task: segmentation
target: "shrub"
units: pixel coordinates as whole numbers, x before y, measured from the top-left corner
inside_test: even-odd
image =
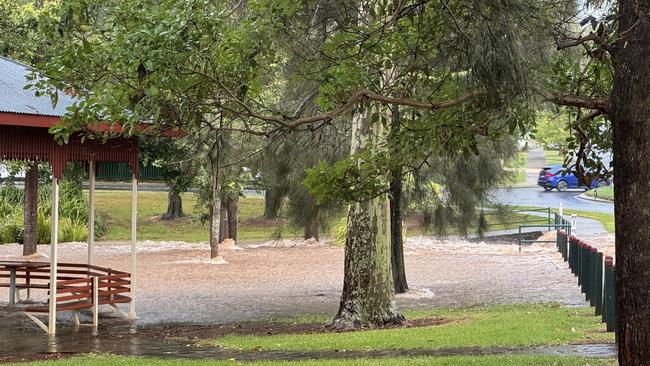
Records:
[[[85,241],[88,236],[87,228],[85,224],[71,219],[66,217],[60,220],[59,231],[59,241],[62,242]]]
[[[23,214],[22,210],[16,209],[9,215],[2,218],[0,222],[0,243],[21,243],[23,240]]]
[[[345,246],[346,241],[347,237],[347,218],[344,218],[339,221],[339,223],[334,226],[333,231],[333,244],[337,246]]]
[[[49,216],[45,212],[45,210],[39,210],[37,216],[37,244],[49,244],[51,240],[51,220]]]

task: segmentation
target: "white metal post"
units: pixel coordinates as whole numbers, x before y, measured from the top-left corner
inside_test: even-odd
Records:
[[[95,202],[94,198],[95,194],[95,162],[91,160],[89,163],[89,210],[88,233],[88,253],[87,264],[90,265],[94,262],[94,252],[95,230]]]
[[[577,215],[575,214],[573,214],[571,218],[571,232],[574,237],[577,233]]]
[[[131,301],[129,305],[129,315],[131,319],[136,319],[136,308],[135,304],[136,298],[136,252],[137,230],[137,195],[138,191],[137,184],[137,178],[135,174],[132,174],[132,206],[131,229]]]
[[[50,283],[49,306],[49,317],[48,334],[53,336],[56,332],[56,308],[57,290],[58,252],[57,247],[58,243],[59,195],[59,185],[58,178],[53,177],[52,184],[51,225],[50,263]]]
[[[93,327],[96,328],[98,327],[99,305],[99,279],[96,275],[92,279],[92,295],[93,297],[92,301],[93,307],[92,306],[93,320]]]

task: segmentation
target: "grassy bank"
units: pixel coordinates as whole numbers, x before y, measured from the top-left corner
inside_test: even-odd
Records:
[[[611,201],[614,201],[614,187],[612,186],[609,186],[605,187],[600,187],[586,192],[586,195],[591,197],[603,199]]]
[[[564,156],[559,154],[561,153],[557,150],[544,150],[544,153],[546,161],[546,165],[560,165],[564,163]]]
[[[424,350],[475,348],[474,352],[496,351],[493,347],[513,348],[531,346],[613,342],[613,333],[605,333],[599,317],[593,316],[593,308],[569,308],[554,304],[530,305],[493,306],[484,308],[444,309],[406,311],[407,318],[422,325],[418,327],[407,327],[332,333],[312,329],[310,333],[282,334],[283,330],[300,325],[321,324],[330,318],[324,315],[270,320],[265,324],[274,323],[273,329],[280,334],[254,336],[228,335],[198,342],[203,347],[215,346],[247,353],[253,357],[261,351],[269,351],[281,356],[285,352],[292,352],[293,357],[303,352],[321,352],[322,359],[308,359],[296,361],[278,361],[198,360],[162,359],[104,355],[88,355],[59,360],[24,363],[20,365],[67,366],[129,366],[152,365],[164,366],[241,365],[268,366],[285,365],[331,366],[410,365],[475,365],[479,366],[516,365],[616,365],[615,359],[530,355],[513,355],[510,351],[503,354],[438,357],[410,357],[405,353],[401,356],[380,355],[376,358],[338,359],[326,359],[331,351],[340,354],[350,351],[370,352],[398,350],[402,352]],[[247,324],[239,324],[238,329],[246,328]]]
[[[609,213],[594,212],[581,210],[569,209],[565,208],[563,211],[564,215],[572,215],[574,214],[580,217],[591,219],[598,221],[602,224],[609,233],[615,233],[615,226],[614,215]],[[539,209],[539,207],[533,206],[516,206],[515,209],[523,210],[532,209]]]
[[[358,332],[272,335],[264,336],[250,336],[232,335],[214,339],[201,341],[201,345],[209,345],[239,350],[330,351],[338,350],[355,351],[407,349],[432,349],[474,347],[500,347],[567,344],[613,341],[613,334],[606,333],[600,318],[593,316],[593,308],[569,308],[556,305],[519,305],[517,306],[496,306],[485,308],[455,309],[423,311],[407,313],[409,319],[433,317],[444,319],[444,323],[436,326],[370,330]]]
[[[605,228],[609,233],[615,233],[615,223],[613,214],[596,212],[584,211],[580,210],[564,209],[564,215],[571,215],[575,214],[580,217],[592,219],[599,221]]]
[[[522,151],[518,152],[514,159],[513,159],[507,164],[506,169],[508,170],[510,181],[509,183],[513,186],[524,186],[527,178],[525,170],[527,168],[528,158],[528,151]]]
[[[167,210],[167,192],[138,192],[138,235],[141,240],[181,240],[189,242],[205,242],[209,240],[208,223],[203,224],[198,219],[199,213],[195,210],[196,198],[194,194],[187,193],[182,196],[184,212],[188,217],[171,221],[161,221],[159,216]],[[301,230],[284,225],[282,220],[266,220],[262,219],[264,208],[264,201],[262,197],[242,197],[240,201],[240,226],[238,232],[239,239],[244,241],[251,240],[265,240],[280,236],[289,238],[298,237],[302,234]],[[105,220],[108,230],[102,240],[126,240],[130,239],[131,192],[121,191],[97,191],[96,196],[96,203],[97,211]]]
[[[182,195],[185,218],[169,221],[160,220],[161,214],[165,212],[167,207],[167,192],[138,192],[138,240],[180,240],[188,242],[207,242],[209,238],[208,224],[199,222],[199,214],[196,210],[196,196],[190,192]],[[240,201],[238,239],[242,241],[267,240],[278,238],[298,238],[302,236],[302,228],[293,227],[284,220],[267,220],[263,218],[264,202],[263,197],[242,197]],[[101,240],[130,240],[131,196],[129,191],[97,191],[96,196],[97,213],[104,219],[108,230]],[[488,231],[517,228],[517,224],[512,223],[534,220],[538,218],[524,214],[514,214],[505,216],[486,215]],[[407,236],[431,235],[431,230],[424,230],[416,216],[405,217],[408,227]],[[336,229],[336,225],[343,220],[344,213],[339,217],[333,218],[330,231],[321,235],[324,237],[331,236]],[[451,235],[457,234],[458,230],[451,225],[446,232]],[[476,228],[470,228],[469,233],[476,233]]]
[[[433,357],[418,357],[368,358],[341,360],[333,360],[275,361],[247,362],[234,360],[186,360],[145,358],[103,355],[89,355],[86,356],[54,361],[44,361],[27,363],[9,364],[15,366],[142,366],[146,365],[163,366],[231,366],[240,365],[263,366],[369,366],[377,365],[394,366],[410,365],[415,366],[448,366],[452,365],[491,366],[513,366],[517,365],[542,366],[554,365],[559,366],[594,366],[617,365],[615,360],[588,358],[549,356],[505,355],[473,356]]]

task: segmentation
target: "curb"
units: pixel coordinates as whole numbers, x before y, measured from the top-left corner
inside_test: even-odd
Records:
[[[600,198],[592,197],[585,194],[587,193],[582,193],[582,194],[575,196],[581,199],[589,201],[601,202],[610,203],[614,204],[614,201],[604,199]]]

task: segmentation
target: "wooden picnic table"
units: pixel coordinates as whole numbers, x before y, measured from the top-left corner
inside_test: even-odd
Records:
[[[9,303],[9,305],[15,305],[16,285],[16,273],[18,269],[24,270],[48,267],[50,263],[44,262],[32,262],[10,261],[0,261],[0,266],[10,271]]]

